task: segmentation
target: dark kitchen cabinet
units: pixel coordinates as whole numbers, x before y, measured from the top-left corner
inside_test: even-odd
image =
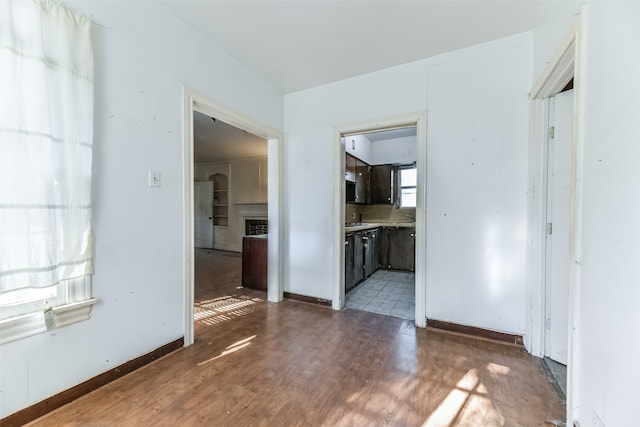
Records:
[[[388,268],[400,270],[415,271],[415,228],[406,228],[388,227],[388,245],[387,264]]]
[[[378,253],[379,265],[383,268],[387,268],[388,264],[388,235],[389,231],[387,227],[381,227],[378,230],[377,238],[378,236]]]
[[[370,175],[370,204],[391,204],[395,203],[395,195],[393,179],[395,175],[396,166],[389,164],[387,165],[379,165],[371,166]]]
[[[355,232],[353,235],[354,239],[353,250],[353,281],[354,285],[358,283],[364,279],[364,261],[363,232]]]
[[[367,278],[371,276],[374,272],[380,268],[379,258],[378,229],[374,229],[365,232],[363,236],[364,256],[364,277]]]
[[[267,289],[267,263],[268,239],[267,235],[258,235],[256,236],[247,236],[243,237],[242,268],[242,284],[244,287],[266,291]]]
[[[345,292],[349,291],[355,286],[354,277],[354,237],[352,233],[348,233],[345,237]]]
[[[369,204],[369,176],[370,166],[356,158],[355,190],[355,204]]]
[[[346,155],[345,176],[346,181],[353,182],[355,182],[356,170],[356,158],[351,155],[347,153]]]

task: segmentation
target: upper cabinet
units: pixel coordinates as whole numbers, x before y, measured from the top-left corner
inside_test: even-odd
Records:
[[[345,177],[346,181],[346,202],[358,204],[394,204],[397,192],[396,174],[397,176],[397,166],[393,165],[383,165],[371,166],[364,162],[346,153]]]
[[[396,187],[394,184],[394,177],[396,176],[397,166],[388,164],[386,165],[381,165],[371,166],[370,177],[370,204],[393,204],[395,200],[395,194],[394,190]]]
[[[266,203],[268,198],[268,178],[267,157],[259,158],[237,159],[231,161],[231,186],[234,203]]]
[[[362,204],[369,204],[369,186],[370,166],[356,158],[355,190],[355,203]]]

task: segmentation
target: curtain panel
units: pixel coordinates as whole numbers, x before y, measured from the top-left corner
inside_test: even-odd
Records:
[[[93,269],[93,244],[91,222],[91,184],[93,129],[93,54],[90,36],[91,26],[90,20],[51,0],[0,1],[0,292],[51,286],[61,281],[91,274]]]

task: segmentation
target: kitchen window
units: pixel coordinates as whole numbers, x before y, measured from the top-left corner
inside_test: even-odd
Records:
[[[399,206],[401,208],[416,208],[417,180],[417,169],[415,164],[410,165],[404,165],[399,168],[399,185],[400,189]]]

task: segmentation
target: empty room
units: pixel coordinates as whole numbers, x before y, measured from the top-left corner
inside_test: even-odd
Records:
[[[631,333],[639,322],[640,238],[640,143],[640,57],[629,47],[640,38],[640,4],[629,1],[207,1],[5,0],[0,7],[0,426],[73,426],[128,425],[455,426],[538,426],[621,427],[637,425],[635,390],[640,381],[640,346]],[[225,125],[239,137],[227,146],[206,147],[204,135]],[[245,136],[259,140],[259,149],[248,148]],[[249,285],[258,269],[260,285]],[[259,253],[242,242],[261,244]]]

